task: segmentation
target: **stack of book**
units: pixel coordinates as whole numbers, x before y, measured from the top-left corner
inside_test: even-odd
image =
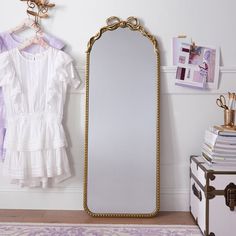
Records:
[[[236,167],[236,130],[228,130],[224,129],[219,126],[215,126],[211,127],[207,130],[205,132],[204,142],[202,150],[202,155],[209,164],[214,164],[219,165],[217,164],[226,165],[235,165]]]

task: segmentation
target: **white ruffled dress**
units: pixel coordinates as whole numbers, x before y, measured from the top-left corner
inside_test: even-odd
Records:
[[[12,179],[12,182],[18,183],[21,186],[37,187],[39,186],[46,187],[49,180],[57,183],[71,176],[66,150],[67,142],[62,124],[63,112],[63,107],[65,102],[67,85],[69,84],[76,88],[79,86],[80,81],[75,75],[71,57],[64,52],[54,48],[50,47],[45,51],[38,54],[31,54],[15,49],[5,52],[0,55],[0,86],[2,86],[4,99],[6,108],[6,126],[7,130],[4,143],[6,151],[5,161],[3,165],[4,174]]]

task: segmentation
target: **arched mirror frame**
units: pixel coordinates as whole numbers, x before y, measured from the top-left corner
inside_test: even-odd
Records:
[[[86,87],[85,122],[85,158],[84,165],[85,163],[84,172],[84,190],[83,203],[85,211],[90,215],[96,217],[135,217],[139,218],[150,217],[156,216],[160,209],[160,53],[158,43],[155,37],[148,32],[144,27],[140,25],[139,21],[134,17],[128,17],[126,21],[122,20],[117,17],[113,16],[107,19],[107,26],[103,27],[99,31],[95,36],[91,37],[87,45],[86,58],[85,86]],[[140,32],[144,37],[148,38],[153,45],[155,56],[156,54],[156,84],[157,88],[156,101],[157,111],[156,122],[156,211],[152,213],[148,214],[144,214],[116,213],[94,213],[89,210],[87,203],[87,190],[88,184],[87,180],[88,176],[88,142],[89,108],[89,78],[90,58],[90,54],[94,44],[98,40],[102,37],[103,33],[115,30],[119,28],[127,28],[133,31]]]

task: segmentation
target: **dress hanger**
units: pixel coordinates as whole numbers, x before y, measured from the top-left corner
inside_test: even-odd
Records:
[[[54,7],[55,5],[56,4],[52,4],[45,0],[20,0],[22,1],[26,1],[28,6],[27,12],[28,16],[28,19],[27,19],[21,24],[10,31],[10,33],[14,33],[29,28],[33,29],[36,33],[35,37],[32,38],[27,40],[21,44],[17,49],[22,50],[34,44],[40,45],[41,46],[48,49],[49,45],[48,44],[43,38],[44,33],[40,26],[39,21],[40,18],[46,18],[49,16],[45,13],[47,13],[48,9]],[[33,15],[34,19],[34,20],[31,19],[30,16],[32,17]],[[37,11],[34,11],[35,6],[37,9]]]
[[[35,45],[33,44],[39,45],[46,49],[49,47],[48,43],[42,38],[44,37],[38,36],[36,34],[36,36],[28,40],[27,40],[21,44],[18,48],[19,50],[23,50],[30,46]]]
[[[11,33],[13,33],[21,31],[27,28],[30,28],[34,30],[36,34],[35,36],[29,39],[28,39],[21,44],[18,48],[20,50],[22,50],[32,45],[36,44],[41,46],[45,48],[48,48],[49,46],[48,44],[43,38],[44,33],[43,32],[38,22],[35,21],[30,18],[27,18],[23,23],[12,30],[11,29]]]
[[[22,23],[13,29],[8,32],[10,33],[14,33],[25,30],[27,28],[29,28],[35,31],[36,35],[33,37],[29,39],[28,39],[21,44],[18,48],[20,50],[22,50],[34,44],[40,45],[41,46],[45,48],[48,48],[49,45],[47,43],[43,38],[43,34],[44,34],[38,22],[35,21],[30,18],[27,19],[22,22],[24,23]]]
[[[40,26],[39,27],[39,23],[34,22],[34,23],[36,26],[38,30],[36,31],[36,35],[34,37],[27,40],[21,44],[18,48],[20,50],[26,49],[28,47],[35,44],[38,45],[39,45],[44,48],[48,48],[49,46],[47,42],[43,39],[43,32]]]
[[[42,30],[39,25],[40,24],[38,24],[33,20],[30,18],[26,18],[21,24],[10,30],[9,31],[10,34],[19,32],[23,31],[28,28],[29,28],[39,33],[41,32],[42,34]]]

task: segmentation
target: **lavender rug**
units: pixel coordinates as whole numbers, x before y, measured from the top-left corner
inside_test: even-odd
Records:
[[[171,225],[121,225],[111,224],[107,225],[97,224],[53,224],[31,223],[0,223],[0,235],[3,236],[201,236],[200,231],[197,226]]]

